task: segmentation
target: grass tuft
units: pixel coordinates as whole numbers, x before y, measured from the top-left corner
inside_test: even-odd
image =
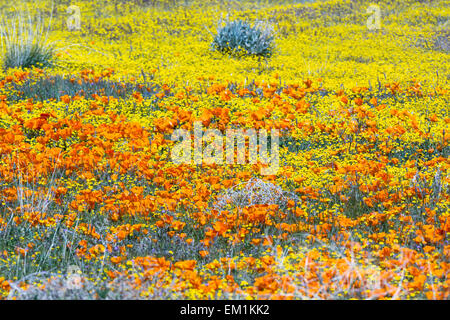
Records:
[[[9,21],[3,19],[0,23],[0,40],[2,47],[3,65],[3,69],[18,68],[47,67],[52,66],[55,54],[54,44],[48,41],[48,32],[51,24],[51,20],[46,29],[45,23],[40,16],[33,20],[28,13],[28,19],[21,14],[17,14]]]

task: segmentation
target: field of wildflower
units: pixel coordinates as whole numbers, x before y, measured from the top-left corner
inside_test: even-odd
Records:
[[[218,0],[77,0],[0,2],[2,52],[0,78],[0,299],[450,299],[450,210],[449,1],[343,0],[308,1]],[[229,129],[253,129],[279,130],[279,169],[270,175],[260,173],[265,163],[175,163],[171,155],[176,142],[171,137],[176,129],[193,130],[195,122],[222,133]],[[218,50],[217,31],[231,21],[245,21],[270,35],[272,47],[249,51]],[[18,12],[23,22],[36,26],[39,43],[31,47],[27,59],[18,60],[20,50],[7,35],[26,36],[14,27]]]

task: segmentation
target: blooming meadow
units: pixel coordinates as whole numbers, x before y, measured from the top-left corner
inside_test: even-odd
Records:
[[[450,299],[450,228],[449,1],[390,1],[342,0],[308,1],[137,0],[55,1],[40,0],[15,4],[1,2],[2,68],[0,75],[0,299]],[[228,131],[259,132],[259,137],[247,135],[224,151]],[[174,161],[174,152],[179,142],[177,132],[185,135],[183,161]],[[271,160],[250,157],[262,151],[261,132],[267,132],[265,140]],[[19,11],[34,29],[12,29]],[[196,129],[214,133],[214,139],[194,137]],[[210,150],[217,161],[203,161]],[[227,49],[235,33],[236,50]],[[256,34],[251,43],[239,38]],[[268,41],[255,50],[261,39]]]

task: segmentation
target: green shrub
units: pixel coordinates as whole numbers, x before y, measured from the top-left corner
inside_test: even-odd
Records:
[[[246,21],[239,20],[235,21],[227,21],[223,27],[221,21],[217,30],[217,34],[212,43],[213,50],[234,55],[248,55],[268,57],[272,54],[273,48],[273,41],[274,39],[272,29],[260,22],[252,26]]]
[[[26,19],[21,15],[15,15],[9,22],[4,19],[0,24],[0,38],[2,47],[3,65],[3,69],[14,68],[48,67],[52,65],[54,57],[54,45],[47,40],[49,25],[46,30],[44,23],[40,17],[33,21],[30,16]]]

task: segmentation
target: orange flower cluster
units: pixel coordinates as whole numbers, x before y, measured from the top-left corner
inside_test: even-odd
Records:
[[[196,96],[194,87],[173,94],[166,84],[157,95],[160,112],[156,117],[140,121],[137,113],[118,114],[112,97],[75,100],[66,95],[49,107],[30,101],[27,105],[8,102],[7,95],[0,98],[0,199],[2,206],[0,217],[0,231],[25,228],[36,233],[29,247],[17,240],[17,248],[6,248],[7,257],[17,254],[28,260],[45,254],[40,244],[55,238],[63,242],[64,251],[72,252],[75,259],[105,264],[107,276],[112,280],[120,276],[132,277],[136,291],[150,281],[154,286],[169,287],[186,297],[211,298],[224,294],[265,298],[329,297],[373,297],[388,298],[422,294],[427,298],[445,299],[449,297],[450,221],[448,213],[449,197],[449,132],[441,129],[449,123],[448,114],[426,114],[390,106],[400,93],[404,99],[448,99],[448,91],[437,91],[432,98],[417,86],[405,88],[398,84],[389,84],[383,92],[373,92],[366,88],[334,92],[327,90],[309,79],[303,83],[281,86],[277,83],[213,84],[208,87],[206,97]],[[281,152],[285,160],[277,176],[259,177],[259,166],[217,165],[174,165],[169,156],[173,143],[168,139],[174,129],[192,129],[193,121],[201,121],[205,127],[224,130],[228,127],[278,128],[281,132]],[[247,181],[254,176],[287,190],[283,201],[276,203],[268,198],[266,202],[247,205],[230,202],[228,207],[217,209],[213,203],[231,187]],[[86,104],[86,108],[74,114],[63,114],[57,108],[61,105]],[[142,93],[134,92],[127,103],[137,106],[147,103]],[[2,80],[1,86],[28,78],[28,73],[16,73],[13,77]],[[334,107],[321,108],[316,101],[325,94]],[[0,288],[7,292],[10,279],[0,278]],[[85,80],[97,77],[94,73],[86,71],[80,76]],[[217,107],[203,108],[204,101],[217,101]],[[243,109],[236,109],[235,104],[245,102]]]

